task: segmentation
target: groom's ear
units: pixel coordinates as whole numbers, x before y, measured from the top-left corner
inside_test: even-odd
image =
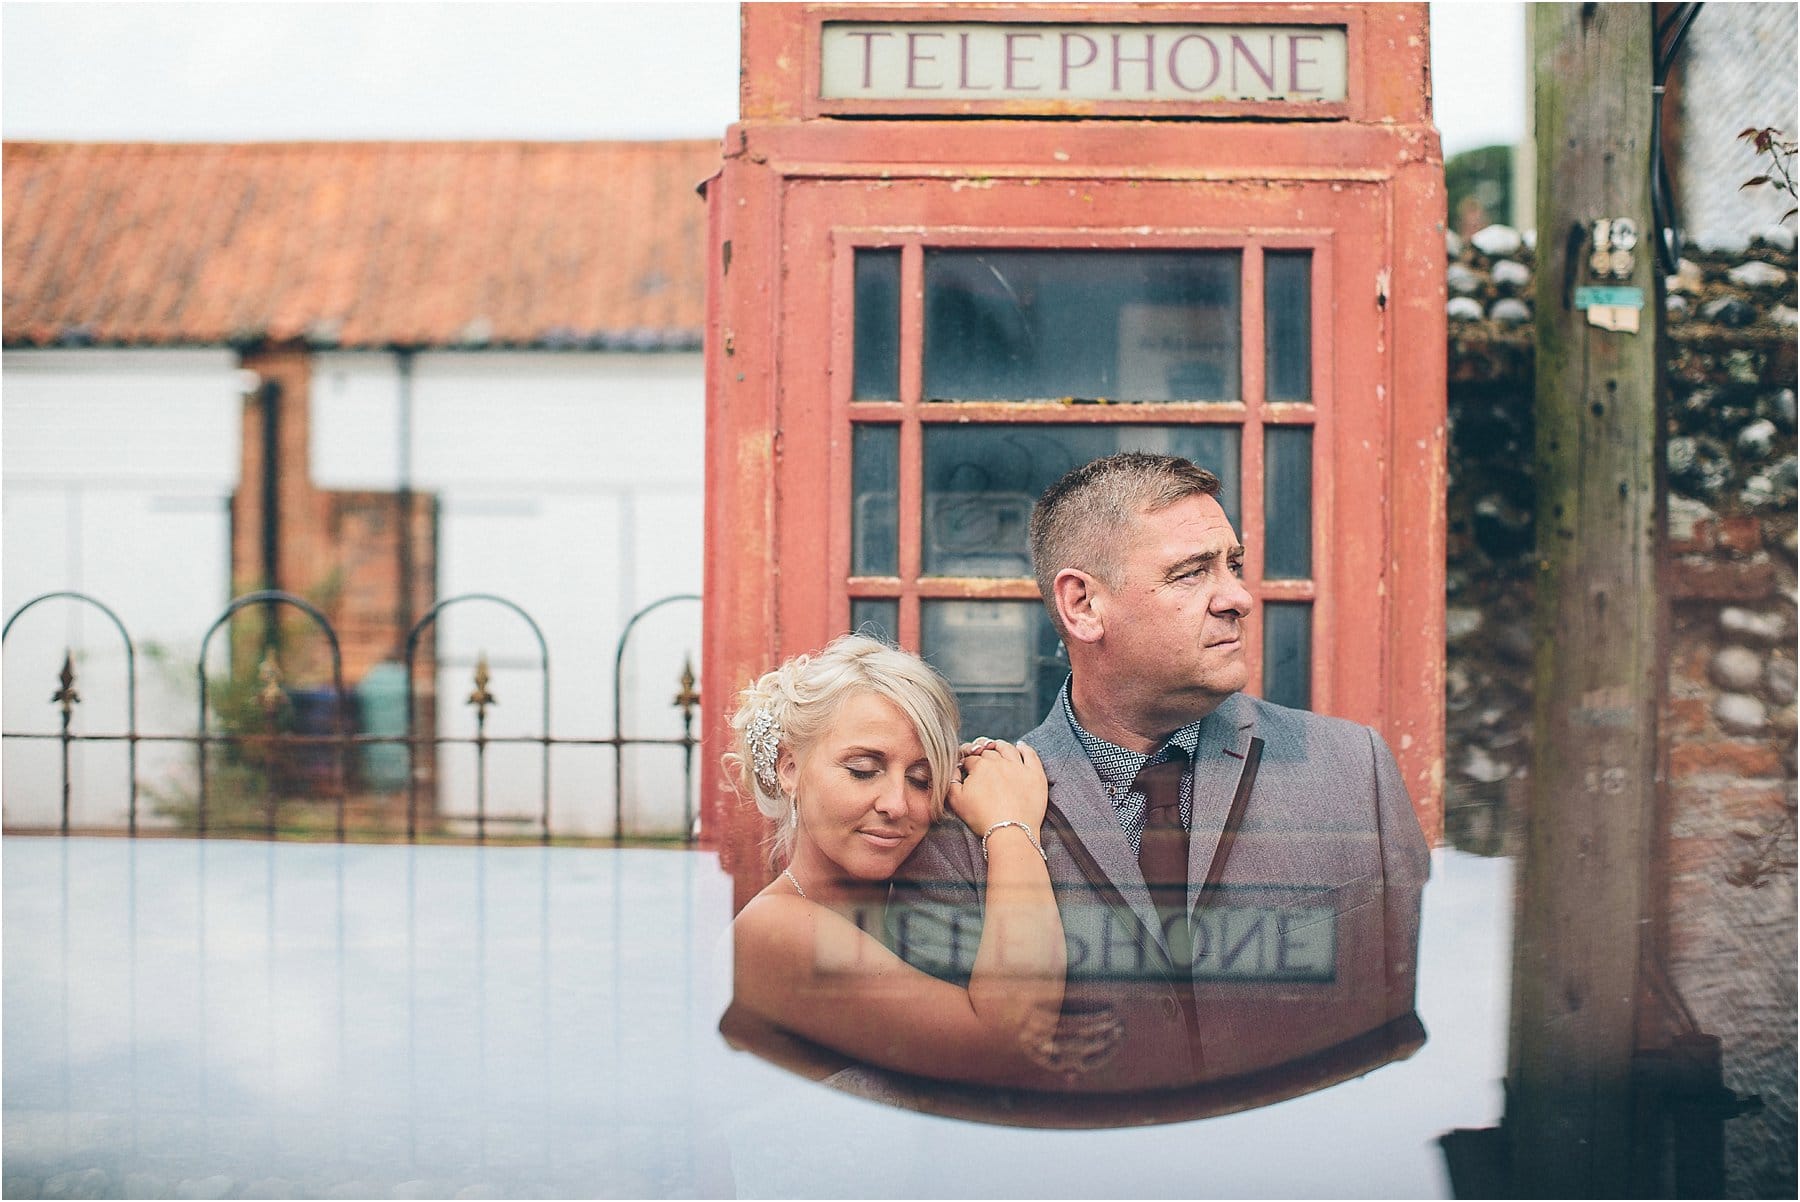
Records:
[[[1102,584],[1091,575],[1078,569],[1065,568],[1054,579],[1052,596],[1063,628],[1073,640],[1084,643],[1097,643],[1104,633]]]

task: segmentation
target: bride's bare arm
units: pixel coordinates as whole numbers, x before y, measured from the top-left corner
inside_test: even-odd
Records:
[[[1062,998],[1065,957],[1063,935],[1046,866],[1036,847],[1047,792],[1041,766],[1029,747],[996,744],[964,758],[968,778],[952,789],[951,806],[978,836],[1000,822],[1021,822],[1030,830],[1003,825],[989,834],[988,882],[982,932],[967,990],[908,966],[867,932],[835,912],[792,895],[766,894],[750,902],[735,921],[735,999],[774,1023],[868,1063],[922,1075],[986,1083],[1039,1084],[1056,1075],[1042,1067]]]
[[[1048,787],[1036,751],[1023,744],[994,743],[968,760],[968,777],[951,791],[951,807],[976,835],[987,834],[987,873],[982,936],[968,986],[970,1002],[983,1023],[997,1035],[1016,1041],[1041,1039],[1041,1017],[1061,1009],[1067,953],[1052,885],[1039,847]]]

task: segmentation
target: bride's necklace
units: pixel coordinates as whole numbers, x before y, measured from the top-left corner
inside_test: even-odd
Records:
[[[790,869],[784,868],[781,874],[786,877],[800,896],[805,899],[806,895],[798,880],[795,878]]]

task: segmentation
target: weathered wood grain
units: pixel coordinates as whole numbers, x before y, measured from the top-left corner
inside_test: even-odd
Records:
[[[1650,230],[1651,10],[1647,4],[1540,5],[1535,21],[1539,260],[1536,289],[1538,547],[1535,757],[1527,855],[1519,885],[1507,1118],[1517,1196],[1620,1196],[1632,1172],[1631,1075],[1656,784],[1655,715],[1660,652],[1657,589],[1657,333],[1660,321]],[[1642,288],[1641,328],[1636,334],[1596,329],[1574,305],[1575,289],[1588,283]],[[1598,218],[1630,217],[1641,234],[1629,280],[1599,279],[1589,274],[1590,231]]]

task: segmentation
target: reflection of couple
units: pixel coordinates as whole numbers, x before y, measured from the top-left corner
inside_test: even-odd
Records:
[[[1385,949],[1415,916],[1427,859],[1423,840],[1389,750],[1373,730],[1248,698],[1243,624],[1253,600],[1239,579],[1243,551],[1219,502],[1217,478],[1181,458],[1126,452],[1079,467],[1047,490],[1031,514],[1031,549],[1040,589],[1068,653],[1072,676],[1046,720],[1018,746],[984,740],[955,748],[956,705],[942,679],[914,657],[853,636],[783,666],[748,689],[736,719],[742,780],[776,828],[788,865],[735,920],[737,1001],[770,1022],[871,1064],[948,1079],[1111,1091],[1192,1083],[1254,1068],[1270,1057],[1315,1051],[1411,1011],[1413,962]],[[946,800],[960,822],[933,824]]]

